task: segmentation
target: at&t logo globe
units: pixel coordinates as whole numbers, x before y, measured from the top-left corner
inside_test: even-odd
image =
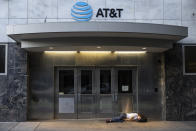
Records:
[[[83,2],[78,2],[72,7],[71,12],[71,14],[73,18],[77,21],[88,21],[92,18],[93,12],[93,11],[90,5],[87,4],[89,3]]]

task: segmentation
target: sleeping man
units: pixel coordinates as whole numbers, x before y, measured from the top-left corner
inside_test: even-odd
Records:
[[[118,122],[131,121],[143,122],[147,122],[147,118],[143,115],[140,113],[122,113],[119,117],[115,117],[111,119],[106,120],[106,123]]]

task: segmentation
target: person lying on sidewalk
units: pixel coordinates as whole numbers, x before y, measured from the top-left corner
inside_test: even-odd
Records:
[[[119,117],[115,117],[111,119],[107,119],[106,122],[107,123],[117,122],[132,121],[143,122],[147,122],[147,119],[143,114],[139,113],[122,113]]]

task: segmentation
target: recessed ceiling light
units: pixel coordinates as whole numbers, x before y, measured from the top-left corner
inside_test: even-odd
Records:
[[[141,49],[146,50],[146,47],[144,47]]]
[[[145,51],[116,51],[113,53],[120,54],[143,54],[147,52]]]
[[[50,50],[55,49],[53,47],[49,47]]]
[[[77,53],[77,51],[43,51],[46,53],[51,53],[58,54],[71,53]]]
[[[111,53],[111,51],[80,51],[80,53]]]
[[[99,49],[102,47],[98,46],[96,47]]]

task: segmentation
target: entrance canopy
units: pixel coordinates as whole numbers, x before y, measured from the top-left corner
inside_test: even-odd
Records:
[[[16,41],[21,42],[22,48],[25,48],[30,51],[44,51],[49,49],[50,46],[54,50],[98,50],[96,47],[101,46],[100,50],[112,50],[110,51],[119,50],[141,50],[141,48],[147,48],[147,51],[155,52],[159,52],[164,51],[172,47],[172,43],[176,42],[188,36],[188,27],[166,25],[154,24],[138,23],[116,22],[65,22],[63,23],[47,23],[39,24],[17,25],[9,25],[7,28],[7,35]]]

